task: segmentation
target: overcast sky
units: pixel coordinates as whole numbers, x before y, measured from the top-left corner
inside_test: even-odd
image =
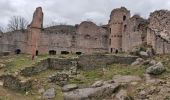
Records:
[[[100,23],[107,23],[108,20],[112,9],[119,7],[124,6],[130,10],[132,14],[136,13],[141,15],[143,17],[147,18],[149,15],[149,13],[157,9],[169,9],[170,11],[170,0],[0,0],[0,26],[4,26],[7,25],[9,19],[13,16],[22,16],[24,17],[30,22],[32,18],[32,15],[36,7],[40,6],[43,8],[44,16],[44,21],[45,25],[54,21],[57,23],[78,24],[82,21],[85,20],[90,19],[95,22],[99,24]]]

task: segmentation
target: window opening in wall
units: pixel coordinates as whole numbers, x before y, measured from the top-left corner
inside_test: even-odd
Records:
[[[126,19],[126,16],[123,16],[123,21],[127,20]]]
[[[61,51],[61,54],[68,55],[70,53],[67,51]]]
[[[36,51],[36,56],[40,55],[39,54],[39,51],[37,49]]]
[[[72,39],[75,39],[75,36],[72,36]]]
[[[49,55],[56,55],[56,51],[54,50],[50,50],[49,53]]]
[[[118,49],[116,49],[115,51],[116,55],[118,53]]]
[[[15,52],[15,54],[20,54],[21,52],[21,50],[20,49],[16,49]]]
[[[111,48],[111,54],[113,52],[113,48]]]
[[[127,25],[124,25],[124,33],[126,31],[127,27]]]
[[[111,45],[111,39],[109,39],[109,45]]]
[[[76,52],[77,55],[81,55],[83,53],[81,52]]]

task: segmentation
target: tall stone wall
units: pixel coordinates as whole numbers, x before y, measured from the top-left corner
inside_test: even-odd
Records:
[[[43,27],[43,14],[42,9],[43,8],[40,7],[36,8],[36,10],[33,15],[33,19],[30,25],[29,24],[28,32],[29,30],[27,45],[27,52],[28,54],[32,54],[33,56],[37,55],[38,51],[39,47],[38,49],[39,44],[38,43],[40,40],[40,34]]]
[[[83,22],[79,25],[77,29],[77,33],[76,38],[77,36],[77,42],[76,47],[77,45],[77,51],[81,51],[85,53],[103,52],[108,52],[108,38],[109,32],[108,34],[107,30],[103,29],[103,28],[98,26],[92,22],[84,21],[86,22]]]
[[[156,11],[150,14],[149,23],[150,21],[149,25],[149,29],[150,28],[156,32],[160,34],[158,35],[160,35],[164,38],[170,40],[170,11],[166,10],[160,10]]]
[[[149,24],[147,34],[147,44],[152,46],[154,48],[155,52],[159,54],[170,53],[170,11],[166,10],[160,10],[156,11],[150,14],[149,20]]]
[[[91,22],[90,22],[84,21],[86,22],[83,22],[79,25],[76,27],[77,26],[63,25],[59,25],[54,27],[50,27],[45,29],[41,32],[39,44],[38,46],[39,50],[39,54],[45,54],[52,50],[56,51],[57,54],[60,54],[62,50],[63,51],[67,51],[70,53],[82,52],[83,53],[88,54],[96,52],[107,52],[108,50],[108,32],[104,29]]]
[[[112,53],[116,51],[122,51],[122,39],[123,27],[123,23],[127,21],[126,20],[130,18],[130,10],[129,12],[126,8],[122,7],[121,8],[115,9],[111,12],[109,23],[110,34],[109,39],[109,51]]]
[[[16,49],[20,49],[21,51],[21,53],[25,53],[26,49],[25,50],[26,46],[26,40],[28,35],[26,30],[24,31],[15,31],[2,34],[1,38],[0,39],[0,51],[1,53],[6,52],[12,52],[14,53]]]
[[[169,44],[170,40],[170,11],[165,10],[161,10],[151,13],[149,20],[146,20],[136,15],[130,18],[130,11],[123,7],[115,9],[111,12],[110,19],[108,24],[103,26],[98,26],[94,23],[89,21],[85,21],[76,26],[66,25],[59,25],[43,29],[43,15],[42,8],[38,7],[34,13],[32,21],[27,30],[23,31],[19,31],[9,32],[4,34],[0,33],[0,53],[5,52],[13,52],[17,49],[20,49],[22,53],[33,54],[31,55],[36,55],[36,53],[41,54],[48,54],[52,50],[56,51],[57,54],[59,54],[63,51],[66,51],[70,53],[74,53],[79,52],[87,54],[96,53],[96,52],[101,53],[109,52],[111,53],[115,53],[115,51],[123,51],[128,52],[132,50],[136,46],[147,43],[148,45],[152,46],[157,53],[170,53],[170,48]]]
[[[137,15],[135,15],[128,20],[126,21],[128,22],[124,23],[123,37],[122,40],[122,47],[124,52],[128,52],[132,50],[135,47],[143,44],[146,43],[147,31],[148,24],[147,20],[144,19]]]
[[[153,47],[153,48],[157,54],[163,54],[170,53],[170,41],[167,40],[162,37],[160,37],[162,36],[157,34],[160,34],[151,29],[148,29],[147,36],[147,44]]]

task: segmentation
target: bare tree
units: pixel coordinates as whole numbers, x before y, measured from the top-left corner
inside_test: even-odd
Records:
[[[8,31],[22,30],[26,29],[28,25],[28,21],[23,17],[19,16],[15,16],[11,17],[11,19],[9,20],[8,27]]]

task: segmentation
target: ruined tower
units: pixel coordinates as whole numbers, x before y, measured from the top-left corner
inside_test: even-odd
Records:
[[[125,8],[126,7],[123,7],[115,9],[111,12],[109,23],[110,36],[109,37],[109,52],[112,53],[116,52],[117,51],[122,51],[122,36],[123,30],[127,29],[126,28],[126,24],[124,27],[124,22],[125,24],[126,20],[130,18],[130,11]]]
[[[36,10],[33,15],[33,18],[31,23],[28,27],[28,32],[29,30],[28,36],[28,38],[27,45],[28,43],[27,48],[27,53],[30,54],[35,55],[33,56],[38,55],[38,45],[41,31],[43,27],[43,14],[42,9],[43,8],[39,7],[37,8],[36,9]]]

